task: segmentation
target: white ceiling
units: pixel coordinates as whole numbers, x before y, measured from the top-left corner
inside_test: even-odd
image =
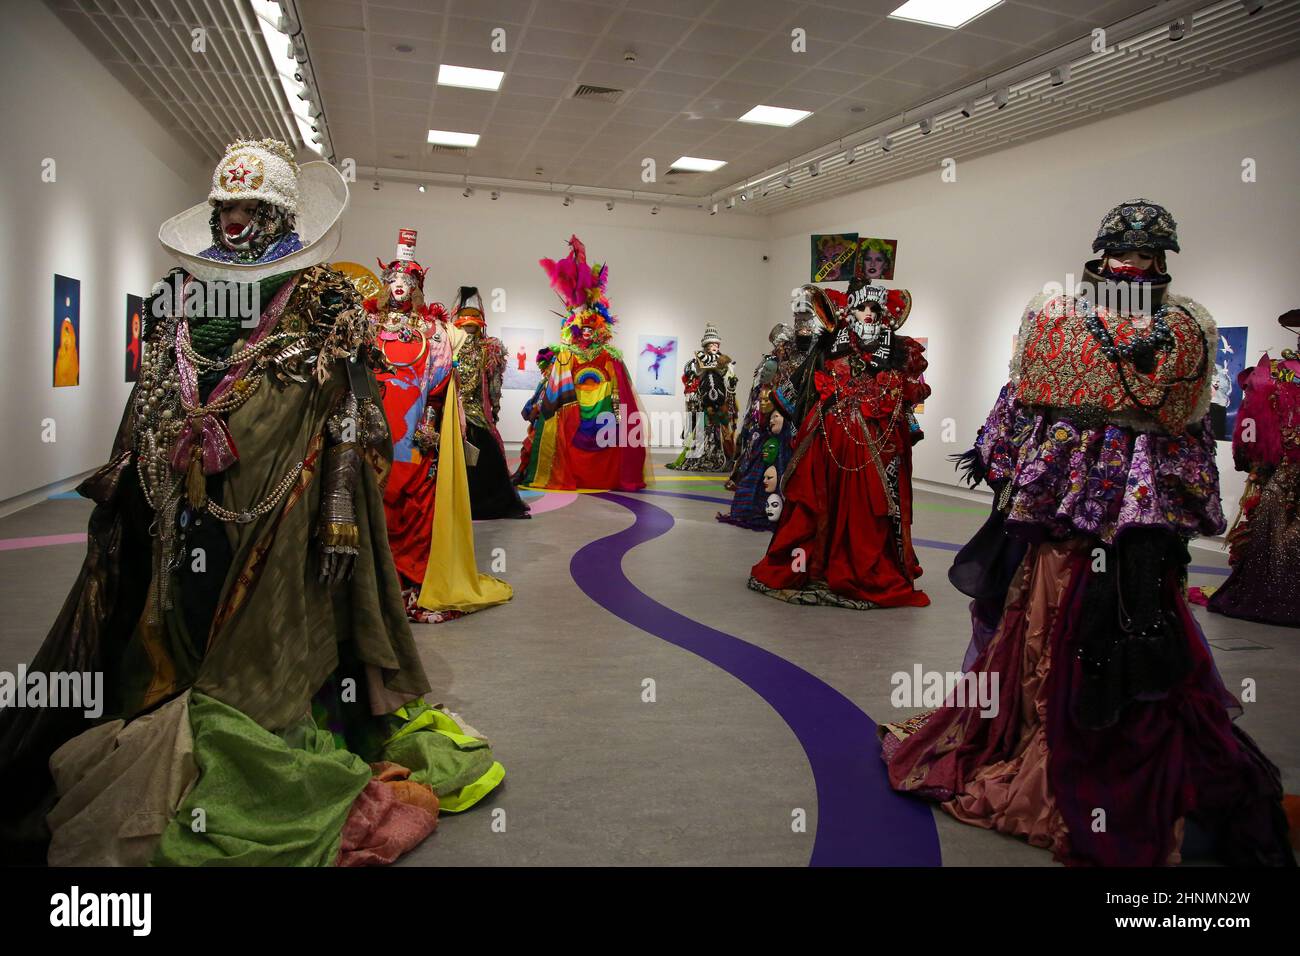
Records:
[[[1151,0],[1009,0],[957,31],[886,19],[902,0],[293,0],[301,17],[336,159],[415,178],[471,175],[474,179],[563,184],[589,190],[625,190],[702,200],[843,143],[862,143],[865,132],[992,76],[1036,66],[1031,62],[1136,14],[1153,24],[1198,4],[1174,0],[1153,16]],[[1016,109],[980,108],[968,123],[939,122],[929,138],[908,132],[888,157],[877,149],[848,168],[832,159],[814,182],[795,168],[800,185],[744,204],[747,212],[772,211],[907,174],[943,155],[971,155],[1178,93],[1300,53],[1300,0],[1269,0],[1263,13],[1247,19],[1237,3],[1200,4],[1196,29],[1178,45],[1163,39],[1125,46],[1078,69],[1074,81],[1053,91],[1040,79],[1016,87]],[[125,85],[205,163],[236,135],[295,137],[282,92],[270,72],[248,0],[45,0]],[[438,87],[435,81],[439,63],[506,71],[498,93]],[[791,129],[741,124],[735,119],[758,103],[811,110],[815,114]],[[479,147],[463,152],[430,152],[425,140],[429,128],[481,133]],[[681,154],[727,161],[719,172],[668,176],[668,165]],[[619,103],[570,99],[578,83],[626,90]],[[209,28],[208,53],[195,56],[184,41],[195,24]],[[790,32],[798,26],[807,32],[807,53],[792,53]],[[642,181],[642,160],[656,160],[659,182]],[[492,30],[505,30],[506,52],[491,52]],[[1115,96],[1116,83],[1140,84],[1141,95]]]
[[[1009,0],[959,31],[885,19],[902,0],[604,0],[299,0],[337,154],[354,157],[360,166],[523,180],[534,179],[587,186],[700,196],[955,88],[963,86],[1151,6],[1151,0]],[[505,81],[497,94],[436,86],[439,63],[506,71]],[[759,104],[814,110],[814,115],[789,130],[736,123],[737,117]],[[429,128],[482,133],[479,146],[467,154],[428,153],[424,142]],[[680,154],[726,160],[728,165],[714,174],[663,175]],[[619,104],[569,99],[578,82],[628,91]],[[640,177],[645,156],[656,159],[660,181],[647,185]],[[807,30],[807,52],[791,52],[791,29]],[[506,30],[507,52],[491,52],[491,30]],[[623,62],[627,49],[636,51],[635,65]],[[400,43],[415,48],[406,55],[395,51]]]

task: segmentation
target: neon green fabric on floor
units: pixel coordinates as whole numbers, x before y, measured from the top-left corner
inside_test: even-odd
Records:
[[[466,735],[450,716],[419,701],[400,709],[391,720],[402,724],[383,746],[383,758],[412,770],[411,779],[430,786],[439,797],[441,811],[453,813],[467,809],[496,787],[504,777],[504,768],[494,760],[492,749],[486,740]]]

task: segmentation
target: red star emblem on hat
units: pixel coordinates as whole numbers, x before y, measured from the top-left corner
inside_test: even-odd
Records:
[[[228,168],[226,172],[226,177],[232,184],[247,185],[246,178],[253,172],[245,166],[241,158],[236,164]]]

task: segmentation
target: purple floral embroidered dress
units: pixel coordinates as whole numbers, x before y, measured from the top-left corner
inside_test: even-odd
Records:
[[[950,579],[972,598],[973,637],[962,670],[998,690],[993,709],[954,695],[941,707],[880,728],[892,787],[933,801],[957,820],[1022,837],[1070,865],[1152,865],[1204,854],[1235,864],[1291,865],[1279,772],[1232,722],[1242,708],[1222,684],[1207,644],[1185,601],[1186,542],[1224,531],[1214,444],[1206,413],[1216,331],[1209,314],[1189,300],[1166,295],[1151,335],[1164,337],[1153,362],[1121,348],[1105,356],[1093,338],[1105,344],[1133,342],[1149,324],[1117,314],[1090,312],[1080,303],[1038,297],[1025,313],[1010,383],[1003,387],[971,451],[961,456],[974,482],[986,481],[996,494],[991,518],[955,560]]]

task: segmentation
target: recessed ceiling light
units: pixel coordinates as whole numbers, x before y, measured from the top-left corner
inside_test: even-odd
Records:
[[[437,85],[492,91],[498,91],[505,73],[500,71],[472,68],[442,64],[439,68]]]
[[[924,23],[928,26],[940,26],[950,30],[960,30],[969,23],[1001,4],[1003,0],[908,0],[906,3],[889,15],[890,20],[908,20],[914,23]]]
[[[889,14],[889,18],[903,20],[952,29],[959,29],[1000,4],[1002,0],[908,0]]]
[[[755,107],[739,118],[740,122],[787,127],[791,127],[811,115],[811,111],[774,107],[760,105]]]
[[[675,170],[702,172],[712,172],[726,165],[726,161],[685,156],[681,156],[671,164],[670,171]]]
[[[432,130],[428,131],[427,142],[431,144],[462,148],[472,148],[476,146],[480,138],[480,134],[450,131]]]

